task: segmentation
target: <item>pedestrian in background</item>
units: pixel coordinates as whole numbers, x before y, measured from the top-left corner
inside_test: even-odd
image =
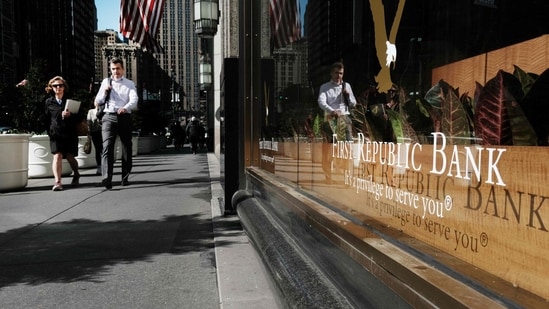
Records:
[[[78,164],[75,158],[78,153],[78,136],[77,127],[84,117],[78,113],[74,114],[67,110],[66,106],[68,87],[67,83],[62,76],[54,76],[48,83],[45,89],[47,93],[51,95],[45,102],[45,111],[49,125],[48,134],[50,141],[50,148],[53,155],[52,168],[54,179],[53,191],[59,191],[63,190],[62,179],[62,160],[67,159],[73,172],[73,177],[71,185],[78,186],[80,175],[78,169]]]
[[[96,108],[94,103],[92,101],[92,108],[89,109],[87,116],[87,121],[89,130],[88,137],[91,138],[93,145],[95,154],[95,158],[97,166],[96,175],[101,175],[101,166],[103,145],[102,136],[102,129],[100,120],[96,116],[97,112],[97,108]]]
[[[129,185],[129,177],[132,167],[132,123],[131,112],[137,107],[138,99],[137,91],[134,82],[124,77],[125,71],[123,61],[118,58],[112,58],[109,62],[109,67],[111,74],[111,78],[104,79],[96,96],[95,102],[97,106],[104,104],[105,114],[102,119],[102,133],[103,147],[101,167],[102,171],[102,179],[101,184],[107,189],[111,190],[112,184],[115,144],[118,135],[122,146],[122,172],[121,185],[125,186]]]
[[[173,139],[174,147],[176,152],[180,151],[183,147],[183,146],[185,139],[185,132],[180,122],[176,121],[174,121],[170,127],[170,132]]]
[[[198,145],[200,137],[200,134],[201,130],[199,122],[196,118],[195,116],[191,116],[191,120],[187,125],[186,129],[186,133],[188,136],[190,142],[191,148],[192,153],[195,154],[197,153]]]

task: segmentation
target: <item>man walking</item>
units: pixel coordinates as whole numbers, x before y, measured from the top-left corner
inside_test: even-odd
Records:
[[[112,189],[112,180],[116,137],[119,136],[122,146],[122,174],[121,185],[125,186],[129,184],[128,180],[132,167],[132,125],[131,112],[137,107],[138,97],[135,85],[132,81],[124,77],[125,71],[123,61],[118,58],[112,58],[109,62],[110,66],[111,78],[103,80],[96,97],[96,105],[100,105],[105,104],[105,114],[102,119],[102,135],[103,141],[102,164],[102,180],[101,184],[107,189]]]

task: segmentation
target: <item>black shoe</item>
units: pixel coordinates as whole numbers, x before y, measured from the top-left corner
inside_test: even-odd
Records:
[[[125,176],[124,176],[121,181],[121,186],[128,186],[129,184],[129,174]]]
[[[108,179],[103,179],[101,182],[102,185],[108,190],[112,189],[112,184],[110,180]]]
[[[79,181],[80,175],[79,173],[75,173],[71,182],[72,187],[73,186],[77,186],[79,185]]]

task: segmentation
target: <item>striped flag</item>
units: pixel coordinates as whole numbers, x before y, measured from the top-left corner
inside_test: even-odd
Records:
[[[299,9],[297,2],[299,0],[270,0],[271,49],[276,49],[284,47],[289,44],[300,39],[301,37],[301,25]]]
[[[153,53],[163,53],[163,49],[157,41],[156,37],[158,33],[163,12],[165,0],[121,0],[120,27],[120,31],[123,36],[136,42],[140,43],[143,48]]]

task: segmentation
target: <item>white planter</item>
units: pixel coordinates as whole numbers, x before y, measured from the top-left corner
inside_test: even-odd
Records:
[[[88,139],[87,136],[79,136],[78,154],[76,158],[75,159],[77,160],[79,168],[92,168],[97,166],[97,164],[95,160],[95,151],[93,143],[92,144],[92,149],[89,155],[84,152],[84,146]]]
[[[157,136],[158,144],[158,148],[154,150],[156,150],[166,148],[167,144],[167,139],[163,136]]]
[[[115,148],[116,150],[115,155],[115,159],[117,160],[121,160],[122,158],[122,145],[119,137],[118,136],[116,141]],[[132,157],[133,157],[137,156],[138,152],[138,137],[132,137],[132,154],[131,152]]]
[[[0,134],[0,191],[5,191],[23,188],[27,185],[28,179],[28,160],[29,134]]]
[[[47,135],[34,135],[30,137],[28,147],[28,178],[40,178],[53,177],[52,164],[53,160],[53,156],[51,153],[49,138]],[[70,175],[72,171],[69,163],[65,160],[62,161],[62,175]]]
[[[143,137],[138,137],[139,142],[138,143],[138,154],[144,154],[151,153],[153,150],[153,143],[154,137],[152,136],[141,136]]]

